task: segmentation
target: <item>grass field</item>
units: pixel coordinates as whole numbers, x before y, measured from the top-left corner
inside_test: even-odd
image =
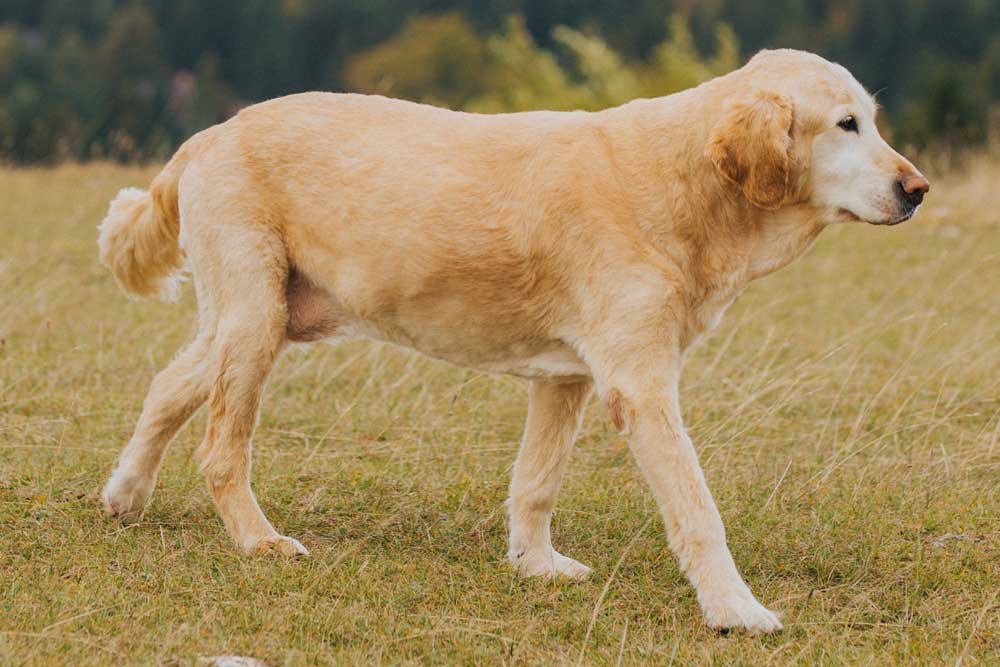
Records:
[[[243,556],[230,544],[191,458],[205,425],[200,416],[181,432],[168,454],[157,491],[141,523],[124,529],[103,518],[96,495],[134,424],[149,381],[195,330],[191,289],[180,305],[128,301],[96,260],[96,225],[119,186],[146,185],[154,170],[100,165],[0,172],[0,664],[193,664],[200,656],[250,655],[271,663],[716,664],[1000,664],[1000,214],[993,198],[1000,168],[980,164],[967,176],[936,180],[924,210],[912,223],[892,229],[855,225],[829,229],[804,259],[751,287],[689,359],[683,392],[686,417],[724,519],[735,559],[764,604],[783,611],[784,633],[764,638],[711,633],[704,625],[692,590],[678,572],[650,493],[600,405],[591,405],[555,515],[555,547],[595,568],[585,584],[519,580],[506,565],[504,497],[527,403],[522,382],[449,367],[395,349],[363,343],[295,350],[283,357],[268,387],[255,447],[254,484],[262,505],[279,530],[302,540],[313,555],[298,561]]]

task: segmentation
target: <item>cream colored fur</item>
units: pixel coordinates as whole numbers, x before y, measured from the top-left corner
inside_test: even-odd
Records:
[[[250,444],[264,384],[275,360],[287,343],[357,336],[389,341],[459,365],[529,378],[528,423],[510,486],[510,561],[526,575],[585,577],[589,568],[552,549],[550,516],[587,398],[593,388],[624,433],[661,509],[669,540],[711,626],[769,633],[782,627],[776,615],[759,604],[743,581],[727,548],[724,528],[683,425],[677,390],[684,353],[752,279],[776,270],[804,252],[827,223],[840,221],[897,222],[908,217],[896,192],[900,179],[920,177],[913,166],[878,137],[872,99],[843,68],[801,51],[762,52],[743,68],[688,91],[593,113],[538,112],[489,116],[466,114],[381,97],[311,93],[261,103],[190,139],[154,181],[149,195],[125,189],[112,204],[100,234],[101,257],[126,291],[140,296],[165,295],[186,256],[199,301],[200,334],[153,382],[136,429],[103,493],[106,510],[126,520],[139,516],[152,492],[164,447],[195,410],[208,402],[208,428],[197,456],[227,530],[243,550],[306,554],[303,545],[274,531],[250,491]],[[837,126],[849,114],[857,120],[857,134]]]

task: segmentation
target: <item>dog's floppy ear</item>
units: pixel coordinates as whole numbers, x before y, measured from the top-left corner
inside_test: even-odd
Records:
[[[705,153],[725,179],[739,186],[750,202],[761,209],[772,210],[779,208],[789,190],[791,159],[790,152],[792,141],[790,132],[793,120],[793,102],[787,97],[773,92],[758,92],[732,103],[711,132]]]

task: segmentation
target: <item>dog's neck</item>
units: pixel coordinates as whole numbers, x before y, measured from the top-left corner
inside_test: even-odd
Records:
[[[753,280],[783,267],[806,252],[825,225],[817,212],[799,204],[786,205],[775,211],[764,211],[747,201],[738,187],[722,178],[704,153],[710,133],[723,105],[711,87],[703,86],[672,97],[670,106],[659,104],[660,100],[642,100],[620,108],[624,112],[608,128],[615,145],[636,155],[647,155],[649,160],[628,162],[655,175],[655,187],[626,192],[636,216],[635,224],[649,244],[672,263],[684,278],[683,297],[696,318],[689,326],[692,339],[715,322],[726,306]],[[682,120],[693,131],[683,137],[667,130]],[[623,173],[621,182],[650,183],[650,179],[633,178]]]

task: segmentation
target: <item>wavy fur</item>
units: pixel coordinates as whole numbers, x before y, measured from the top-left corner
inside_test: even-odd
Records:
[[[154,180],[149,192],[136,188],[123,188],[111,203],[107,215],[99,226],[99,256],[101,263],[109,268],[124,291],[133,297],[144,298],[156,297],[168,301],[176,300],[180,291],[180,278],[178,274],[184,263],[184,254],[178,243],[180,229],[177,199],[177,182],[180,170],[174,160]]]

